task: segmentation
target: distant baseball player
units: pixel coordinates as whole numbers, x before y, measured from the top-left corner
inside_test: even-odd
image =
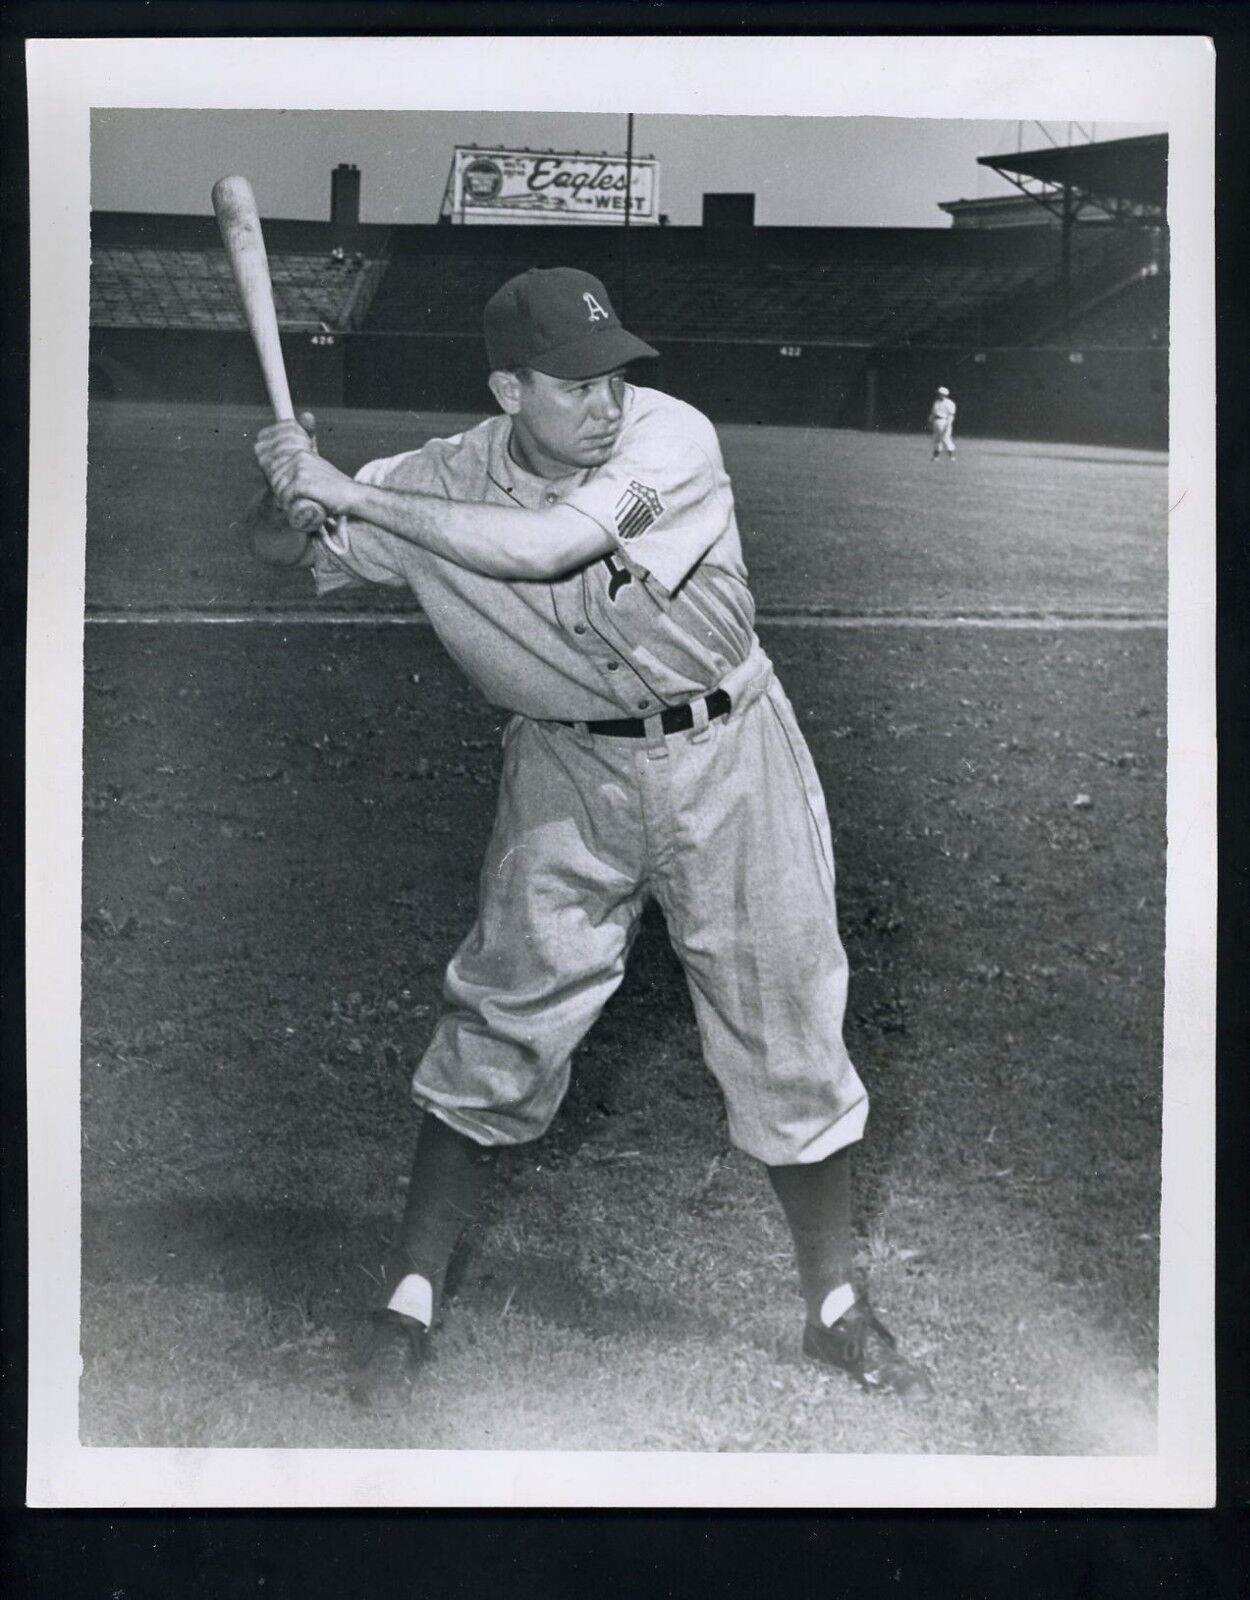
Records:
[[[929,413],[928,422],[932,446],[932,459],[937,460],[944,448],[949,459],[954,460],[956,449],[953,439],[953,427],[957,407],[947,387],[938,387]]]
[[[369,1354],[350,1387],[362,1405],[404,1395],[436,1324],[451,1252],[474,1211],[495,1150],[537,1139],[548,1129],[568,1086],[572,1054],[621,980],[645,900],[658,900],[690,986],[705,1057],[723,1092],[732,1141],[765,1164],[793,1235],[807,1315],[802,1350],[871,1389],[924,1394],[931,1384],[877,1318],[853,1269],[850,1150],[864,1131],[868,1099],[842,1042],[847,966],[836,923],[832,843],[819,779],[790,705],[756,636],[731,491],[713,426],[692,406],[626,380],[627,365],[657,352],[621,327],[602,282],[580,270],[534,269],[503,284],[484,312],[491,389],[502,413],[459,435],[365,466],[353,480],[324,460],[300,422],[264,428],[255,447],[272,495],[251,521],[255,553],[273,564],[310,566],[319,593],[362,581],[413,589],[449,654],[492,705],[508,711],[497,813],[481,879],[477,921],[446,970],[445,1010],[412,1080],[424,1116]],[[288,528],[280,509],[302,496],[320,501],[332,519],[315,539]]]

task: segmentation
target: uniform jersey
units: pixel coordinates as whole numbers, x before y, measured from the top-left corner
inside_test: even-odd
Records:
[[[956,413],[956,403],[948,397],[938,397],[933,403],[929,418],[930,424],[936,429],[946,429],[952,423]]]
[[[614,552],[553,582],[517,582],[475,573],[367,522],[341,517],[315,546],[314,575],[319,593],[360,581],[411,587],[452,658],[492,705],[536,718],[578,721],[646,715],[705,694],[759,649],[731,491],[714,428],[696,409],[658,391],[625,385],[621,431],[609,462],[552,481],[521,468],[510,455],[511,420],[498,415],[453,438],[432,440],[416,451],[369,463],[357,475],[358,480],[389,489],[540,510],[560,503],[590,518],[614,540]]]

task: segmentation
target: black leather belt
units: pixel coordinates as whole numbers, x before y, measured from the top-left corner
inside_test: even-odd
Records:
[[[642,738],[646,736],[645,720],[638,718],[622,718],[587,722],[583,725],[593,734],[611,737]],[[666,708],[660,715],[661,728],[665,734],[687,731],[694,726],[694,715],[692,703]],[[725,716],[731,709],[732,702],[728,692],[717,689],[705,697],[709,721]],[[563,726],[576,727],[584,724],[564,721]]]

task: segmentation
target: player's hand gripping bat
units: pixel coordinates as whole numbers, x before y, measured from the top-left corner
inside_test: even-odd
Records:
[[[221,236],[240,295],[276,422],[295,419],[281,348],[267,255],[253,191],[247,177],[230,176],[220,179],[213,187],[212,200]],[[286,511],[289,524],[302,532],[313,532],[327,520],[327,512],[315,500],[296,499]]]

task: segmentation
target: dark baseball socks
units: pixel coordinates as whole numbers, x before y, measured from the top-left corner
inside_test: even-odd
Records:
[[[391,1293],[386,1308],[428,1328],[433,1325],[451,1255],[462,1234],[475,1215],[480,1196],[492,1170],[493,1149],[480,1146],[427,1111],[418,1135],[402,1220],[393,1249],[388,1278]]]
[[[797,1265],[809,1323],[828,1328],[849,1310],[857,1298],[853,1283],[853,1245],[851,1203],[851,1149],[845,1148],[817,1163],[768,1167],[768,1175],[786,1216],[794,1242]]]
[[[418,1136],[404,1210],[390,1265],[387,1309],[429,1328],[434,1323],[451,1254],[474,1215],[493,1166],[493,1150],[478,1145],[427,1111]],[[768,1174],[790,1228],[809,1323],[829,1327],[854,1304],[850,1148],[845,1148],[817,1163],[768,1167]]]

